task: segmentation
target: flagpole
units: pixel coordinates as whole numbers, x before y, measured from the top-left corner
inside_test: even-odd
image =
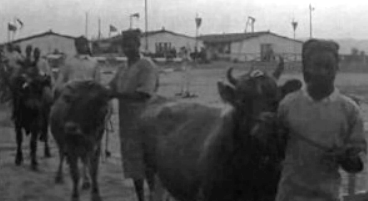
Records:
[[[88,40],[88,12],[86,12],[86,20],[85,24],[86,22],[85,27],[85,35]]]
[[[146,41],[145,48],[147,54],[148,52],[148,33],[147,35],[148,31],[148,19],[147,4],[147,0],[145,0],[145,34],[146,32],[145,37],[145,43]]]
[[[310,13],[310,38],[312,38],[312,12],[314,9],[310,3],[309,7]]]
[[[98,21],[98,40],[102,39],[101,38],[101,20],[99,16]]]
[[[198,31],[199,27],[196,23],[196,31],[195,46],[195,50],[197,50],[197,52],[195,53],[197,54],[198,50],[198,46],[197,48],[198,44]],[[196,20],[198,17],[198,12],[196,15]],[[195,61],[198,60],[196,59],[197,55],[195,56]]]
[[[17,30],[13,31],[13,36],[12,41],[16,40],[15,39],[16,33]],[[14,16],[13,20],[14,22],[14,27],[16,24],[16,19]]]
[[[11,40],[10,36],[9,23],[8,24],[7,35],[8,39],[7,37],[8,41],[9,44]]]
[[[132,13],[130,16],[130,29],[132,29]]]

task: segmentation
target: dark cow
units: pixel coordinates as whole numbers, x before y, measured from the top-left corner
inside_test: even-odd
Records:
[[[218,108],[195,103],[170,101],[164,98],[152,102],[141,116],[140,128],[144,140],[145,160],[148,172],[147,176],[151,189],[154,189],[153,175],[157,174],[163,185],[177,200],[184,201],[202,200],[209,201],[231,201],[244,200],[255,201],[264,200],[268,201],[274,200],[280,175],[280,165],[283,158],[285,144],[274,135],[274,121],[272,121],[280,100],[285,94],[281,94],[281,91],[276,82],[281,73],[276,71],[274,77],[257,70],[235,79],[229,69],[228,74],[229,85],[219,82],[218,89],[221,97],[227,105],[223,108]],[[286,92],[297,90],[302,85],[298,82],[293,81],[296,87],[284,87]]]
[[[103,136],[106,116],[108,112],[110,96],[110,92],[99,83],[92,81],[77,81],[67,84],[61,92],[58,98],[52,107],[50,116],[51,126],[51,131],[56,141],[59,148],[60,158],[59,168],[56,177],[56,182],[62,182],[63,178],[62,167],[65,156],[70,166],[70,171],[73,182],[72,200],[79,200],[79,192],[78,188],[79,180],[78,160],[81,159],[84,166],[84,176],[83,188],[89,188],[90,182],[86,171],[89,170],[89,175],[92,181],[92,187],[91,192],[93,201],[101,200],[97,178],[98,174],[99,157],[101,149],[101,141]]]
[[[45,142],[44,152],[46,157],[51,157],[48,142],[48,118],[50,103],[45,98],[43,93],[45,87],[51,87],[51,81],[50,77],[44,76],[38,76],[30,77],[26,74],[21,74],[13,78],[11,86],[13,109],[13,116],[12,118],[15,126],[17,147],[16,159],[15,160],[16,165],[20,165],[23,161],[22,145],[23,137],[22,129],[27,135],[31,134],[30,150],[31,154],[31,166],[33,170],[37,170],[37,160],[36,156],[37,148],[37,140],[39,139]]]

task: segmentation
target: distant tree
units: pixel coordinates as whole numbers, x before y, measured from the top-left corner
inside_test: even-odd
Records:
[[[351,55],[349,57],[349,61],[354,62],[360,61],[360,52],[358,48],[353,47],[351,50]]]
[[[351,50],[351,56],[358,56],[359,54],[359,50],[357,48],[353,47]]]

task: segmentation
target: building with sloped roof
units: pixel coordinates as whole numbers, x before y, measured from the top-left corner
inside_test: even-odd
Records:
[[[301,53],[303,42],[286,37],[267,31],[262,32],[244,33],[216,34],[202,35],[199,38],[203,43],[207,51],[207,56],[210,59],[224,59],[234,61],[250,61],[254,60],[261,61],[272,61],[278,54],[289,60],[301,60]]]
[[[190,52],[194,52],[196,45],[197,45],[199,51],[203,44],[200,40],[196,42],[196,38],[164,29],[163,27],[161,30],[147,32],[142,34],[141,41],[141,52],[146,52],[158,56],[164,57],[171,53],[172,51],[179,52],[181,47],[186,47]],[[96,41],[93,42],[94,52],[98,54],[103,53],[113,53],[122,54],[121,45],[121,34],[113,37]],[[145,42],[148,41],[148,43]]]
[[[187,47],[185,48],[189,50],[189,52],[194,52],[197,45],[198,50],[200,50],[203,46],[203,44],[201,40],[196,41],[196,38],[182,34],[176,33],[172,31],[165,30],[163,27],[161,30],[148,32],[143,34],[141,41],[141,47],[142,51],[146,51],[146,37],[148,40],[148,52],[157,54],[169,52],[171,50],[175,49],[176,52],[180,52],[179,51],[181,47]]]
[[[25,53],[25,50],[28,45],[32,45],[33,49],[34,48],[38,47],[41,51],[41,55],[44,56],[50,54],[58,53],[59,54],[61,53],[67,55],[75,55],[76,51],[74,43],[75,37],[61,34],[53,32],[54,31],[50,30],[49,31],[38,34],[23,38],[18,39],[14,41],[12,41],[12,44],[20,46],[22,53]]]

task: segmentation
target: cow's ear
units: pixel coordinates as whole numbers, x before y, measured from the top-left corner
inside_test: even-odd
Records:
[[[302,86],[302,82],[300,80],[296,79],[292,79],[287,81],[283,84],[283,85],[279,87],[281,92],[282,98],[286,96],[287,94],[300,90]]]
[[[217,84],[220,96],[222,99],[224,101],[232,104],[233,102],[234,104],[235,96],[235,92],[234,88],[230,86],[225,84],[222,82],[218,82]]]

